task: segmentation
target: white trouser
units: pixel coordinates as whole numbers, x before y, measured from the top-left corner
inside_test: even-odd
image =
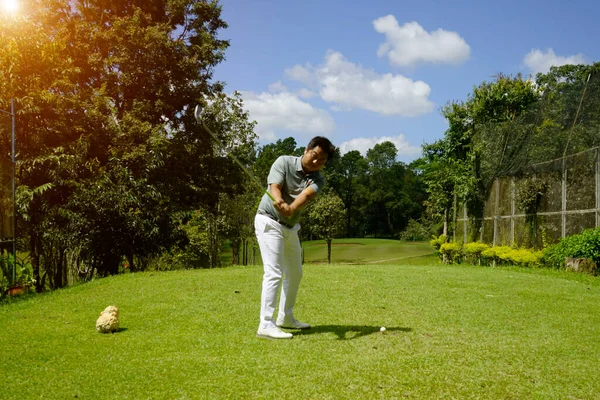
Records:
[[[274,315],[278,294],[283,281],[283,287],[281,292],[278,315],[279,320],[289,321],[294,318],[293,311],[302,275],[302,269],[301,248],[298,236],[299,224],[290,229],[264,215],[257,214],[255,218],[255,230],[261,253],[264,269],[261,300],[260,319],[260,329],[275,327]]]

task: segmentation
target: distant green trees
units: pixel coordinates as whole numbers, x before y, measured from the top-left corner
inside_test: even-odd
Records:
[[[382,142],[368,150],[365,158],[359,151],[351,151],[335,158],[325,167],[324,172],[328,183],[342,200],[347,210],[345,234],[349,237],[396,237],[408,224],[411,219],[419,219],[423,213],[426,196],[425,187],[417,169],[397,160],[397,150],[393,142]]]

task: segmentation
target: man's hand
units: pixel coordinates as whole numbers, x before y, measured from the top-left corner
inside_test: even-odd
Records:
[[[269,185],[271,189],[270,191],[273,196],[275,200],[273,204],[280,214],[286,217],[291,217],[295,211],[282,199],[281,186],[274,184]]]
[[[290,217],[294,214],[294,210],[287,204],[281,199],[278,200],[280,201],[275,202],[274,205],[277,210],[284,216],[286,217]]]
[[[288,205],[282,198],[281,186],[274,184],[269,185],[271,189],[270,191],[273,196],[276,200],[273,204],[278,211],[285,217],[292,217],[295,212],[305,206],[308,201],[316,196],[316,192],[311,187],[307,188],[295,199],[293,203]]]

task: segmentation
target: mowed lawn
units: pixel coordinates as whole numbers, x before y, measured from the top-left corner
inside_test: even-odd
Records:
[[[256,338],[262,269],[258,266],[125,274],[50,293],[0,305],[0,398],[103,399],[354,399],[359,398],[476,399],[595,399],[600,391],[600,382],[597,378],[600,349],[600,286],[598,279],[566,272],[467,266],[445,266],[433,262],[408,264],[402,262],[383,264],[307,264],[296,311],[298,318],[313,324],[313,329],[296,333],[292,340],[279,341]],[[98,334],[93,324],[106,305],[117,305],[121,313],[121,330],[113,334]],[[388,328],[383,335],[379,330],[381,326]]]
[[[397,240],[383,239],[347,239],[333,239],[332,246],[331,262],[339,264],[361,264],[384,263],[419,263],[436,262],[435,249],[427,242],[405,242]],[[304,254],[304,263],[309,264],[327,263],[327,243],[323,240],[306,240],[301,243]],[[232,255],[230,245],[226,243],[220,256],[222,265],[231,265]],[[254,250],[250,249],[248,257],[251,263],[253,250],[255,264],[261,265],[260,252],[256,244]]]
[[[396,263],[411,258],[434,254],[436,250],[427,242],[405,242],[396,240],[382,239],[333,239],[331,249],[331,263],[354,264],[379,263]],[[302,242],[305,263],[327,263],[327,243],[323,240],[316,240]]]

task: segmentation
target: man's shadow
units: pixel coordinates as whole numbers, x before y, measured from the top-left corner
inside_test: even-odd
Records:
[[[337,336],[337,340],[351,340],[373,334],[388,335],[396,335],[402,332],[411,332],[413,329],[406,327],[388,327],[384,333],[380,332],[380,327],[369,326],[365,325],[317,325],[312,327],[309,329],[293,331],[294,336],[305,335],[328,333],[333,333]]]

